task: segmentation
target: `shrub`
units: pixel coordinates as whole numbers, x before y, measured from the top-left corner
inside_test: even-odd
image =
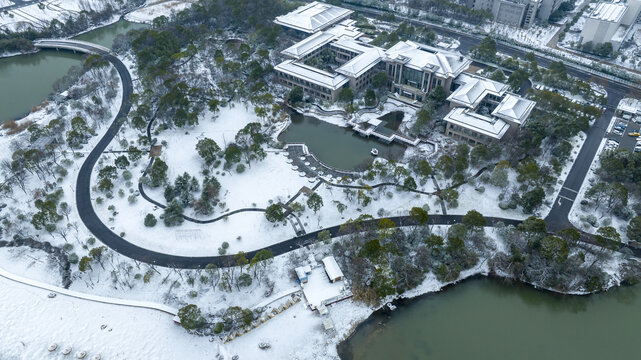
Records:
[[[69,255],[68,259],[71,264],[77,264],[79,262],[79,258],[77,254],[73,253]]]
[[[147,214],[144,220],[144,225],[147,227],[153,227],[157,224],[157,220],[155,216],[153,214],[149,213],[150,214]]]
[[[222,332],[223,330],[223,324],[222,322],[218,322],[214,327],[213,332],[216,334],[218,334]]]

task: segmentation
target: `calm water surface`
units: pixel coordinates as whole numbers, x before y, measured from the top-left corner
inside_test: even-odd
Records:
[[[54,50],[44,50],[35,54],[23,55],[0,59],[0,122],[21,117],[27,114],[33,107],[38,105],[52,93],[54,82],[65,75],[72,66],[81,64],[81,56],[66,51],[58,52]],[[116,35],[125,33],[129,30],[146,26],[142,24],[133,23],[121,20],[115,23],[80,35],[77,39],[96,43],[110,48]]]
[[[467,281],[450,288],[443,293],[428,295],[394,311],[391,316],[376,314],[345,343],[341,344],[339,351],[343,360],[354,359],[382,360],[387,359],[560,359],[641,359],[641,352],[638,346],[641,335],[641,285],[611,290],[607,293],[586,297],[561,296],[543,292],[520,284],[508,284],[496,279],[481,278]]]
[[[373,138],[363,138],[350,129],[341,127],[325,122],[313,117],[291,114],[292,123],[281,136],[281,140],[288,143],[301,142],[306,144],[311,152],[317,156],[320,160],[328,165],[341,169],[350,170],[362,168],[374,159],[370,152],[372,148],[377,148],[380,156],[390,159],[400,159],[405,151],[405,146],[396,143],[386,144]],[[397,123],[388,126],[398,128],[399,120],[397,115],[386,118]]]

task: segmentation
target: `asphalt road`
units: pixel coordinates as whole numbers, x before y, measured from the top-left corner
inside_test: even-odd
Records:
[[[125,65],[115,56],[89,44],[74,44],[78,47],[90,52],[100,54],[114,66],[120,75],[123,86],[123,100],[115,119],[103,137],[88,155],[79,172],[76,187],[76,202],[79,214],[86,227],[104,244],[118,253],[142,262],[166,267],[189,268],[201,268],[209,264],[220,266],[229,266],[234,264],[233,256],[178,256],[156,252],[135,245],[117,235],[102,222],[94,210],[90,192],[91,184],[91,174],[96,162],[118,132],[131,107],[130,96],[133,90],[131,77]],[[569,226],[567,216],[572,202],[563,200],[563,196],[573,199],[575,194],[572,190],[578,191],[607,127],[613,108],[627,90],[615,83],[606,80],[608,84],[607,89],[610,96],[608,102],[609,108],[588,132],[588,137],[564,185],[564,189],[546,220],[552,231]],[[319,230],[266,247],[276,256],[310,244],[317,240]],[[428,223],[445,225],[460,222],[462,215],[430,215]],[[490,227],[497,222],[514,225],[519,224],[520,220],[496,218],[486,218]],[[412,225],[412,220],[407,216],[390,218],[399,226]],[[328,230],[333,237],[339,235],[340,224],[323,230]],[[364,222],[364,226],[375,226],[377,219]],[[261,248],[247,253],[249,259]]]

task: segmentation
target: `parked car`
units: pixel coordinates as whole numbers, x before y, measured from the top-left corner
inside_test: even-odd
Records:
[[[638,132],[629,132],[628,135],[634,137],[639,137],[641,134]]]

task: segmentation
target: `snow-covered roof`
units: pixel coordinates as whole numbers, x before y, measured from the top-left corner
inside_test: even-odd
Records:
[[[470,66],[471,60],[465,57],[458,52],[444,50],[415,43],[411,41],[404,41],[396,44],[385,52],[388,59],[403,62],[405,66],[421,71],[427,69],[435,73],[441,77],[455,77]]]
[[[309,54],[332,41],[336,37],[333,34],[325,32],[318,32],[308,37],[286,49],[281,52],[283,55],[294,58],[299,59]]]
[[[312,269],[310,265],[305,265],[307,266],[296,267],[295,269],[298,279],[303,279],[307,277],[307,275],[311,273]]]
[[[337,47],[337,48],[346,50],[358,53],[362,53],[367,51],[376,47],[357,40],[345,37],[341,37],[331,44],[332,47]]]
[[[334,35],[337,37],[342,37],[351,38],[355,39],[360,37],[364,34],[354,25],[356,21],[349,19],[345,19],[339,23],[323,31]]]
[[[507,94],[491,114],[495,116],[507,120],[515,122],[519,124],[523,124],[530,114],[536,103],[533,101],[511,94]]]
[[[636,99],[632,98],[623,98],[619,103],[617,109],[627,113],[641,115],[641,100]]]
[[[273,21],[277,24],[308,33],[314,33],[342,20],[349,16],[353,11],[339,7],[320,2],[314,1],[312,3],[302,6],[287,14],[278,17]]]
[[[483,99],[488,94],[500,96],[507,90],[508,86],[505,84],[488,79],[467,74],[461,74],[456,81],[464,83],[454,91],[447,99],[451,102],[470,108],[475,108]]]
[[[378,64],[384,58],[384,52],[381,48],[373,47],[359,55],[353,58],[341,66],[336,70],[337,72],[347,76],[357,78]]]
[[[603,21],[614,22],[619,22],[627,10],[628,8],[625,4],[619,3],[601,2],[596,5],[594,10],[590,13],[589,18]]]
[[[332,281],[343,278],[343,274],[334,257],[333,256],[330,256],[323,258],[322,261],[324,265],[328,276]]]
[[[501,139],[508,130],[510,125],[501,119],[489,117],[475,113],[465,108],[458,107],[451,110],[444,118],[445,121],[455,124],[492,138]]]
[[[304,64],[293,60],[286,60],[276,66],[275,70],[283,72],[317,85],[334,90],[338,89],[347,83],[350,79],[340,74],[333,74]]]
[[[367,123],[375,127],[379,126],[383,121],[379,119],[375,118],[368,120]]]

